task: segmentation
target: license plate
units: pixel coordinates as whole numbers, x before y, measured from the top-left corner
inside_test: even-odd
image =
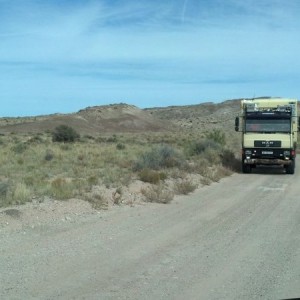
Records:
[[[273,151],[262,151],[262,154],[273,154]]]

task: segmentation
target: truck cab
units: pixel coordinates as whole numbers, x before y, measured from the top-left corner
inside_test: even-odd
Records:
[[[235,129],[242,132],[242,172],[249,173],[258,165],[282,165],[285,169],[287,174],[294,174],[297,142],[297,134],[299,121],[297,114],[297,100],[293,99],[275,98],[258,98],[260,99],[241,100],[241,114],[236,118]]]

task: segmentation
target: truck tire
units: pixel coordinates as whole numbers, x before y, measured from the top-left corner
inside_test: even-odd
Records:
[[[251,173],[252,167],[251,169],[251,165],[242,163],[242,172],[245,173]]]
[[[295,170],[295,162],[293,159],[291,164],[286,166],[286,174],[294,174]]]

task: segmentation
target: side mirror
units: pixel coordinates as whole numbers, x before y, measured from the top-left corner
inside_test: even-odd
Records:
[[[235,131],[239,131],[239,117],[236,117],[235,120]],[[299,121],[300,123],[300,118]]]

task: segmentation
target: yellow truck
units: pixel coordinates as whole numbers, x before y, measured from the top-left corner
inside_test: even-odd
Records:
[[[256,98],[254,99],[246,99],[241,101],[241,114],[235,120],[235,131],[242,131],[242,171],[245,173],[251,173],[252,169],[259,165],[282,165],[285,169],[287,174],[294,174],[295,168],[295,162],[297,142],[297,132],[299,128],[300,121],[297,114],[297,99],[275,98]]]

